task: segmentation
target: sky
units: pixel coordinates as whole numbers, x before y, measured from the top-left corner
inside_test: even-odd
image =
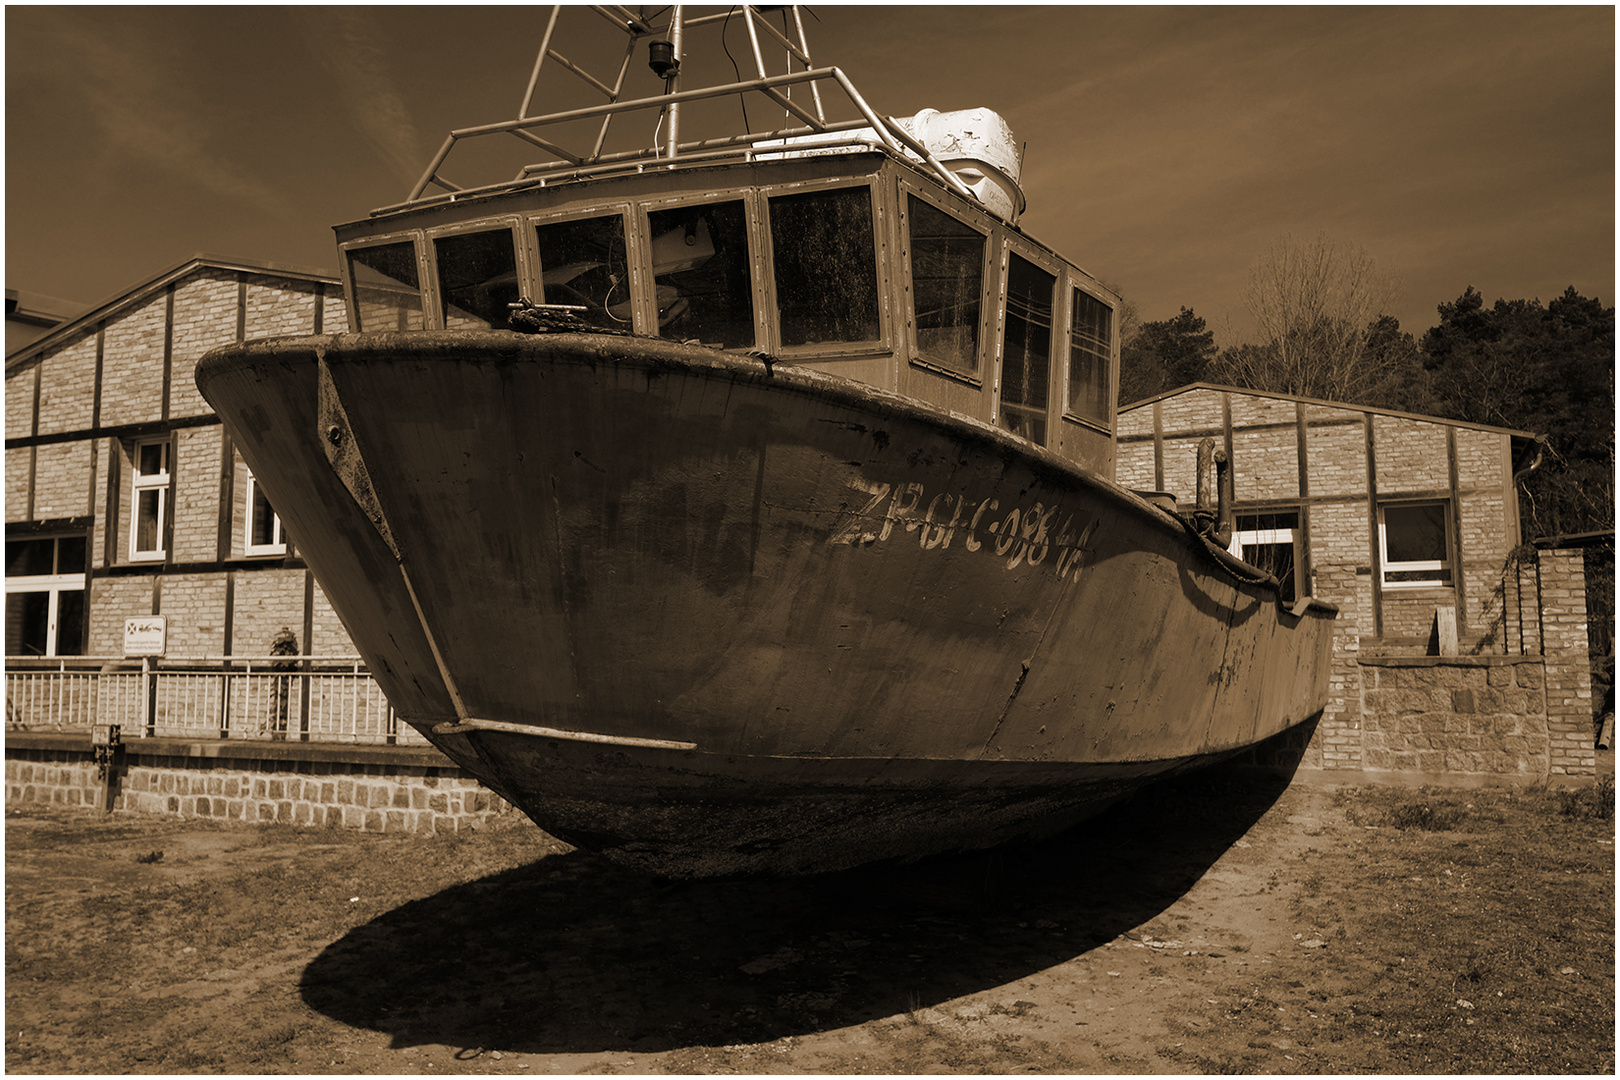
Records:
[[[1253,331],[1241,297],[1252,265],[1283,237],[1360,247],[1399,287],[1390,312],[1415,336],[1437,322],[1436,309],[1472,286],[1487,298],[1552,300],[1569,287],[1614,305],[1615,28],[1613,7],[1306,7],[880,6],[812,4],[805,27],[816,65],[840,67],[877,111],[895,116],[985,106],[1001,112],[1024,147],[1025,230],[1121,292],[1144,320],[1172,319],[1185,306],[1206,318],[1222,346],[1245,340]],[[550,9],[545,7],[102,7],[6,6],[6,287],[90,305],[110,298],[198,253],[335,273],[332,226],[403,200],[450,129],[514,118],[522,100]],[[471,147],[447,171],[463,186],[505,179],[544,154],[508,138]],[[615,31],[587,9],[565,10],[557,47],[596,72],[585,38]],[[584,86],[553,66],[540,86],[539,107],[590,105]],[[715,31],[690,31],[686,88],[709,82],[698,48],[725,64]],[[733,22],[724,39],[739,64],[751,63],[745,32]],[[683,118],[683,137],[705,131],[706,117]],[[631,67],[649,93],[644,58]]]

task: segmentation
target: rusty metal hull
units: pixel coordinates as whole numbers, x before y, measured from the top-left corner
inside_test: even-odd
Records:
[[[999,430],[845,380],[678,344],[621,337],[488,331],[347,335],[267,341],[215,351],[198,366],[197,385],[221,416],[397,711],[463,766],[559,836],[669,876],[821,870],[996,842],[1077,821],[1155,775],[1218,759],[1307,719],[1326,705],[1333,608],[1280,605],[1274,588],[1143,500]]]

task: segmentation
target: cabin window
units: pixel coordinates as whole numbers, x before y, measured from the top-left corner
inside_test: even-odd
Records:
[[[1011,254],[1008,272],[1007,297],[1000,388],[999,423],[1008,430],[1038,444],[1046,444],[1054,301],[1056,277],[1016,254]]]
[[[1112,348],[1112,308],[1076,287],[1073,291],[1070,332],[1070,357],[1068,395],[1068,409],[1072,414],[1105,426],[1110,423],[1110,363]]]
[[[978,362],[983,270],[986,236],[915,195],[908,195],[908,222],[912,284],[913,319],[919,352],[928,359],[965,372],[977,372]]]
[[[740,200],[654,211],[648,214],[659,336],[679,340],[696,340],[711,347],[729,348],[753,346],[755,334],[745,206]]]
[[[83,655],[86,623],[85,575],[87,544],[84,535],[56,537],[32,537],[8,539],[6,546],[5,655],[10,656],[60,656]]]
[[[359,329],[363,331],[398,330],[416,330],[424,328],[419,278],[414,242],[406,241],[352,249],[348,253]]]
[[[588,324],[627,331],[632,329],[633,315],[623,217],[618,214],[543,224],[536,226],[542,270],[543,304],[581,307],[576,314]]]
[[[1449,508],[1446,502],[1436,501],[1383,504],[1379,506],[1379,537],[1383,585],[1390,588],[1449,587],[1452,583],[1452,567],[1449,555]]]
[[[171,441],[166,437],[162,439],[136,442],[133,453],[132,518],[129,556],[131,560],[160,560],[166,556],[165,534],[167,501],[170,479]]]
[[[518,300],[520,293],[512,234],[509,229],[439,237],[434,241],[441,306],[440,311],[442,323],[446,328],[506,328],[511,305]]]
[[[1293,602],[1300,594],[1298,584],[1300,568],[1304,565],[1303,552],[1303,535],[1297,510],[1236,514],[1230,552],[1244,561],[1273,575],[1280,583],[1279,595],[1284,602]]]
[[[769,200],[774,279],[783,347],[878,341],[880,336],[875,244],[870,188],[860,187],[778,196]]]
[[[256,478],[249,472],[246,493],[246,531],[244,551],[248,556],[271,555],[284,555],[287,549],[286,540],[281,521],[269,502]]]

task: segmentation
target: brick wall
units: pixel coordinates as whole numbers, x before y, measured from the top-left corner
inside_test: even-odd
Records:
[[[51,355],[41,373],[39,420],[40,434],[79,430],[91,427],[94,412],[95,370],[97,346],[95,334],[88,334],[68,344]],[[8,416],[8,434],[11,429]]]
[[[211,425],[206,427],[183,429],[175,433],[171,467],[175,470],[175,503],[171,517],[172,527],[169,543],[172,561],[178,563],[212,562],[217,558],[219,517],[221,443],[224,436],[221,426]]]
[[[224,575],[212,573],[168,574],[163,579],[160,599],[161,613],[166,618],[168,655],[197,657],[223,654],[226,607],[225,580]],[[116,618],[121,628],[124,615]]]
[[[89,440],[42,445],[36,448],[34,483],[34,519],[48,519],[77,516],[89,513],[91,450]]]
[[[209,350],[237,339],[239,283],[234,273],[216,269],[205,269],[175,286],[175,321],[172,346],[175,377],[171,393],[171,416],[203,415],[211,412],[197,390],[192,375],[197,360]]]
[[[1541,619],[1546,660],[1546,687],[1551,769],[1552,773],[1591,774],[1595,768],[1592,695],[1585,593],[1584,553],[1578,549],[1540,551]]]
[[[34,451],[27,448],[7,448],[4,455],[5,471],[6,514],[8,521],[23,521],[29,519],[28,505],[30,492],[31,466]],[[8,401],[19,388],[8,382],[7,391]]]
[[[353,647],[350,637],[317,580],[312,596],[311,639],[307,651],[325,655],[345,655],[345,649],[352,655]]]
[[[301,652],[308,652],[308,643],[304,641],[303,616],[306,571],[299,569],[278,569],[240,572],[235,575],[233,632],[230,652],[234,655],[255,656],[268,655],[273,638],[284,626],[295,634]],[[355,655],[352,645],[342,655]]]
[[[138,423],[162,419],[163,362],[166,321],[166,296],[161,294],[150,298],[107,324],[104,333],[104,354],[100,420],[103,426]]]
[[[92,656],[118,656],[122,653],[124,621],[127,617],[151,615],[153,611],[153,579],[145,575],[96,578],[91,582],[91,612],[88,654]]]
[[[4,402],[7,439],[33,434],[33,410],[36,373],[31,367],[7,374]]]
[[[1372,423],[1380,495],[1385,497],[1404,492],[1443,490],[1449,487],[1449,456],[1446,424],[1420,422],[1405,418],[1373,414]]]
[[[161,613],[168,617],[171,659],[236,651],[262,654],[282,625],[293,630],[305,650],[305,570],[277,555],[246,563],[247,473],[236,453],[225,454],[224,431],[194,387],[194,364],[209,350],[247,336],[346,330],[346,308],[336,283],[267,271],[262,273],[201,263],[120,302],[59,340],[45,344],[32,363],[8,374],[5,405],[8,440],[35,436],[35,383],[39,383],[38,434],[70,438],[6,450],[6,514],[8,523],[91,517],[91,601],[87,651],[92,655],[119,654],[125,617],[151,614],[154,580],[162,578]],[[133,449],[138,438],[162,435],[164,422],[172,422],[170,465],[174,479],[166,560],[132,565],[129,555]],[[318,589],[311,607],[314,647],[333,655],[352,656],[356,650]],[[241,598],[240,616],[226,614],[227,575]],[[222,515],[229,535],[221,545]],[[220,507],[223,487],[231,505]],[[99,347],[100,399],[96,397]]]

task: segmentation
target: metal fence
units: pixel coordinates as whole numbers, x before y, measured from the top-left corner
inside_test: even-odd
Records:
[[[47,661],[20,656],[6,659],[6,728],[46,731],[87,730],[97,724],[120,724],[124,738],[158,737],[329,742],[390,745],[428,745],[426,738],[399,721],[377,684],[358,659],[306,656],[208,657],[182,662],[137,662],[116,658],[76,657]]]

